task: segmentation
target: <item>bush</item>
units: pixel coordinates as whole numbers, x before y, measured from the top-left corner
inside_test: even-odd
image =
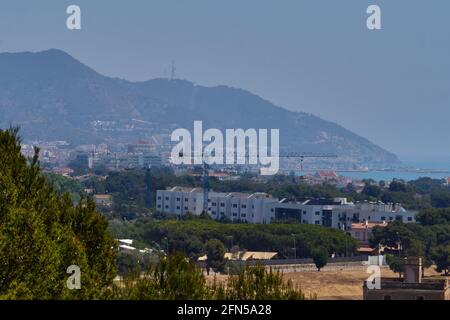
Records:
[[[245,267],[236,275],[230,276],[226,284],[218,283],[215,279],[212,284],[208,285],[203,272],[184,256],[180,254],[176,254],[167,257],[163,257],[157,265],[143,276],[134,275],[125,278],[122,283],[113,285],[114,299],[139,300],[153,300],[157,299],[172,300],[210,300],[214,299],[225,300],[302,300],[307,299],[300,289],[295,289],[291,281],[285,282],[281,273],[268,270],[262,266],[250,267]]]
[[[328,260],[328,255],[329,257],[328,251],[322,248],[318,248],[320,249],[315,249],[312,253],[312,257],[315,264],[319,272],[327,264]]]

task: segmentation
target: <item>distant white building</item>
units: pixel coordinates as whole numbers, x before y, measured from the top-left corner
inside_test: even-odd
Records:
[[[272,205],[278,203],[277,199],[271,197],[265,193],[256,193],[252,194],[242,193],[210,193],[208,201],[208,212],[213,219],[220,220],[224,218],[234,221],[239,221],[253,223],[270,223],[270,215],[267,214],[269,211]]]
[[[312,224],[326,226],[351,232],[353,223],[372,222],[386,222],[401,221],[405,223],[415,222],[415,213],[406,210],[398,204],[375,202],[348,202],[346,198],[324,199],[309,200],[302,202],[287,201],[286,199],[278,200],[265,193],[227,193],[209,192],[208,207],[208,213],[213,219],[220,220],[225,218],[234,221],[253,223],[269,223],[275,220],[294,220],[304,224]],[[180,216],[190,213],[200,215],[203,210],[203,190],[199,188],[191,188],[175,187],[168,190],[157,190],[156,209],[161,212],[170,213]]]
[[[194,188],[174,187],[168,190],[157,190],[156,206],[158,211],[166,213],[171,213],[180,216],[190,213],[196,215],[200,215],[203,210],[203,190],[200,188]]]
[[[213,219],[220,220],[225,218],[234,221],[240,221],[252,223],[270,223],[270,217],[264,214],[270,209],[270,205],[279,201],[264,193],[256,193],[252,194],[240,193],[228,193],[208,192],[208,213]],[[200,215],[203,211],[203,189],[199,188],[191,188],[175,187],[168,190],[157,190],[156,206],[158,211],[162,212],[175,214],[181,216],[187,213],[191,213],[195,215]]]
[[[380,202],[347,202],[347,198],[337,198],[333,199],[322,199],[308,200],[304,202],[291,202],[283,199],[272,207],[270,214],[272,219],[281,220],[292,219],[304,224],[310,224],[321,225],[347,231],[351,231],[352,223],[369,222],[385,222],[401,221],[405,223],[415,222],[415,212],[405,210],[401,205],[391,203],[387,204]]]

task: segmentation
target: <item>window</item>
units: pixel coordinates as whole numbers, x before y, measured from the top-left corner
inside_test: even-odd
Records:
[[[307,213],[305,209],[303,212],[303,215],[306,215]]]
[[[189,199],[187,198],[186,197],[184,201],[187,202],[188,202]]]
[[[220,207],[225,207],[225,203],[220,203]]]
[[[168,201],[169,199],[169,197],[165,197],[165,200]]]
[[[320,225],[320,221],[318,220],[316,220],[315,223],[316,225]]]
[[[242,205],[241,208],[246,209],[247,206],[246,205]]]
[[[237,204],[233,204],[233,208],[237,208],[239,206]]]
[[[167,204],[165,207],[167,210],[169,208]]]
[[[388,295],[387,295],[383,297],[383,300],[392,300],[392,297]]]
[[[184,207],[184,210],[188,210],[188,207]]]
[[[180,210],[180,206],[177,206],[176,209],[179,210]]]
[[[315,214],[316,215],[320,215],[320,211],[316,211]]]
[[[181,201],[181,200],[178,196],[176,199],[177,202]]]
[[[237,217],[237,213],[235,211],[233,214],[233,217]]]
[[[393,217],[389,217],[389,220],[392,221],[393,219]]]
[[[387,218],[383,216],[382,218],[381,216],[381,221],[385,221],[386,219]]]
[[[158,196],[158,200],[161,200],[162,199],[161,196]]]
[[[304,224],[308,224],[308,221],[307,220],[303,220],[302,223]]]
[[[246,214],[241,214],[241,217],[244,218],[246,217]]]
[[[272,209],[269,211],[274,212],[274,208],[270,208]]]
[[[418,296],[417,295],[416,300],[425,300],[423,296]]]
[[[216,206],[218,205],[214,202],[213,201],[212,206]]]
[[[159,208],[161,208],[161,205],[156,206]]]
[[[412,221],[412,217],[408,217],[407,219],[408,221]]]

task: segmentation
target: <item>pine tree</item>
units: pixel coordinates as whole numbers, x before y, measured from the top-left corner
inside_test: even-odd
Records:
[[[114,240],[107,232],[107,220],[96,212],[95,205],[91,200],[83,198],[75,208],[68,194],[60,197],[42,175],[39,162],[39,150],[35,148],[35,156],[31,159],[26,159],[21,153],[20,141],[17,127],[4,131],[0,129],[0,298],[9,299],[80,299],[107,298],[115,273],[116,244]],[[66,284],[68,279],[67,268],[72,265],[80,266],[81,273],[81,288],[77,290],[69,290]]]

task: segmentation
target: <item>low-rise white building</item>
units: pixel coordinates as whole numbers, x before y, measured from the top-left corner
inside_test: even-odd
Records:
[[[157,190],[156,206],[157,210],[161,212],[175,214],[181,216],[190,213],[196,215],[200,215],[203,210],[203,190],[200,188],[194,188],[174,187],[168,190]]]
[[[208,195],[208,214],[214,219],[219,220],[228,219],[226,220],[254,223],[269,223],[275,220],[293,220],[303,224],[312,224],[335,228],[350,232],[353,223],[374,222],[386,222],[401,221],[405,223],[415,222],[415,212],[408,211],[398,204],[375,202],[348,202],[346,198],[324,199],[315,199],[302,202],[290,201],[285,199],[279,200],[265,193],[220,193],[211,191]],[[182,216],[188,213],[199,215],[203,212],[203,188],[191,188],[175,187],[168,190],[158,190],[156,205],[158,211]]]
[[[334,199],[315,199],[302,202],[295,202],[282,200],[271,208],[270,213],[272,220],[295,220],[304,224],[311,224],[327,226],[347,231],[351,230],[352,223],[369,222],[385,222],[401,221],[405,223],[415,222],[415,212],[405,210],[401,205],[397,204],[377,202],[347,202],[347,198],[336,198]]]
[[[273,204],[278,203],[277,199],[271,197],[265,193],[256,193],[252,194],[242,193],[210,193],[208,201],[208,212],[211,216],[213,218],[217,220],[226,219],[233,221],[239,221],[253,223],[270,223],[270,217],[267,213]]]
[[[228,193],[208,192],[208,213],[212,218],[217,220],[228,219],[232,221],[239,221],[253,223],[270,223],[270,216],[266,214],[270,209],[270,205],[279,201],[275,198],[271,198],[268,194],[262,193],[246,194],[248,193]],[[200,215],[203,211],[203,200],[204,194],[202,188],[193,188],[175,187],[168,190],[157,190],[156,206],[157,210],[161,212],[175,214],[181,216],[190,213],[196,215]]]

